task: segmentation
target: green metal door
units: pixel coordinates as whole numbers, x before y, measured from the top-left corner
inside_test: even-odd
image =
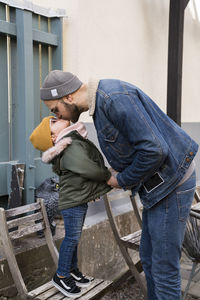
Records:
[[[50,113],[40,99],[39,92],[40,87],[45,77],[51,69],[62,69],[62,18],[58,17],[49,17],[40,15],[28,10],[11,7],[0,2],[0,111],[1,115],[0,120],[0,196],[9,195],[10,191],[11,164],[21,163],[25,164],[25,180],[23,198],[25,203],[32,203],[34,200],[34,192],[36,187],[40,184],[42,180],[52,175],[50,166],[47,166],[41,163],[40,152],[34,149],[29,140],[29,136],[35,126],[37,126],[42,118]]]

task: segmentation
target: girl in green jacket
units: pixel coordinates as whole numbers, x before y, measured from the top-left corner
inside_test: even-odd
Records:
[[[111,189],[106,182],[111,176],[109,170],[105,167],[102,155],[93,143],[87,139],[87,132],[83,123],[76,123],[70,126],[70,122],[49,116],[44,118],[40,124],[35,129],[31,135],[30,140],[35,148],[44,152],[42,156],[42,161],[46,163],[51,163],[53,167],[53,171],[59,176],[59,208],[64,219],[65,231],[65,237],[60,248],[58,266],[57,270],[52,280],[55,287],[68,297],[75,298],[80,295],[80,287],[86,287],[90,284],[90,280],[83,275],[78,269],[77,250],[88,206],[87,202],[94,200],[106,193]]]

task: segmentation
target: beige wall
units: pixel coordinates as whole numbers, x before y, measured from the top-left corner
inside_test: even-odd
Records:
[[[64,19],[63,44],[64,69],[75,73],[79,76],[81,80],[86,81],[91,77],[104,78],[119,78],[133,83],[141,88],[154,99],[157,104],[166,112],[166,106],[168,33],[168,22],[169,0],[60,0],[34,0],[33,2],[45,7],[58,8],[62,8],[66,10],[67,18]],[[195,0],[190,0],[190,7],[187,7],[185,17],[184,52],[183,79],[182,122],[200,122],[200,114],[197,108],[200,107],[199,101],[200,87],[199,83],[200,73],[200,23],[198,18],[194,19],[191,10]],[[88,112],[82,120],[89,121]]]

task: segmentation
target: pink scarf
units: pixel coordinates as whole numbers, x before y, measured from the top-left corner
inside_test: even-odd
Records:
[[[57,138],[55,143],[56,143],[60,140],[66,135],[72,131],[76,130],[81,136],[87,139],[88,132],[87,131],[85,126],[82,122],[78,122],[62,130],[59,134]]]

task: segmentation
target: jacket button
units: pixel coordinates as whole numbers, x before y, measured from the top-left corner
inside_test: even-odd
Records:
[[[192,155],[195,153],[191,152],[189,154],[190,156],[194,156]]]
[[[190,162],[190,158],[188,157],[186,157],[186,161],[189,162]]]

